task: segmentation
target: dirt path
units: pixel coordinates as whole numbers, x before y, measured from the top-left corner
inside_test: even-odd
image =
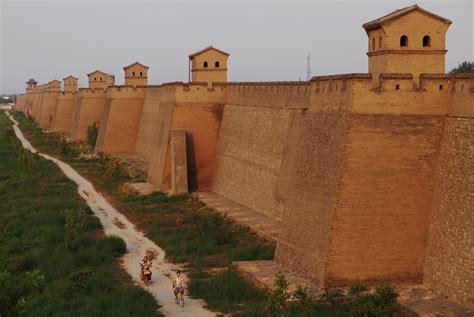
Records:
[[[74,181],[78,186],[78,193],[82,196],[101,222],[107,235],[115,235],[121,237],[126,243],[128,252],[122,257],[124,269],[132,276],[134,281],[138,283],[152,293],[162,307],[159,309],[162,313],[168,316],[213,316],[217,315],[203,308],[205,304],[203,300],[196,300],[186,297],[184,308],[176,304],[172,293],[171,278],[180,267],[164,260],[165,252],[153,242],[147,238],[125,217],[115,209],[94,189],[93,185],[81,176],[69,165],[55,158],[37,151],[24,136],[18,127],[18,123],[8,112],[7,115],[14,123],[13,127],[17,137],[22,143],[23,147],[57,164],[67,177]],[[139,263],[141,259],[146,253],[152,251],[156,256],[153,263],[153,280],[151,284],[146,287],[140,282],[139,273]]]

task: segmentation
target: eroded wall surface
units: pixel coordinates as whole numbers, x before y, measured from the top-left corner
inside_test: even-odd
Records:
[[[143,107],[145,96],[145,88],[122,86],[113,86],[107,88],[107,95],[103,113],[100,120],[99,128],[99,132],[95,148],[95,152],[104,152],[110,154],[124,154],[131,155],[135,153],[137,138]]]
[[[335,197],[337,193],[342,155],[346,132],[346,116],[343,112],[299,113],[294,113],[288,129],[284,154],[277,181],[276,194],[277,199],[283,206],[282,230],[278,240],[275,258],[279,264],[313,281],[318,285],[322,284],[324,274],[328,241],[329,241]]]
[[[216,170],[213,187],[213,191],[225,197],[262,213],[274,219],[281,220],[282,212],[275,195],[275,190],[282,160],[286,137],[291,117],[290,109],[244,106],[227,104],[223,118],[216,157]]]
[[[443,133],[445,118],[440,116],[394,115],[372,115],[352,114],[348,116],[347,135],[344,146],[338,190],[333,217],[328,251],[324,284],[333,286],[350,284],[353,280],[372,281],[379,280],[421,283],[425,250],[433,200],[435,167],[437,163],[439,148]]]
[[[80,89],[76,100],[71,131],[71,137],[77,140],[86,140],[87,136],[87,128],[96,122],[99,122],[105,106],[106,96],[106,91],[101,89]]]
[[[41,104],[39,108],[38,122],[40,127],[45,128],[50,128],[52,125],[55,111],[57,104],[59,92],[42,92],[42,99]]]
[[[429,237],[424,276],[424,281],[439,294],[450,297],[470,308],[474,308],[474,295],[473,291],[474,281],[474,213],[473,209],[474,203],[474,117],[451,117],[447,119],[444,139],[442,143],[437,177],[438,181]]]
[[[58,96],[58,100],[55,109],[52,127],[52,131],[69,132],[71,131],[71,129],[76,99],[76,92],[63,92]]]

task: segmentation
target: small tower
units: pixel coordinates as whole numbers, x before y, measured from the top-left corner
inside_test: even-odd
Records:
[[[61,81],[57,80],[53,80],[53,81],[48,82],[46,87],[46,91],[55,92],[57,92],[61,90]]]
[[[365,30],[368,36],[368,43],[369,71],[377,82],[380,73],[412,73],[415,80],[422,73],[445,73],[445,55],[447,51],[445,47],[445,36],[451,21],[425,10],[417,5],[413,5],[393,12],[380,18],[363,24]]]
[[[216,82],[227,82],[227,61],[229,54],[213,47],[214,46],[209,46],[188,56],[191,64],[192,78],[191,82],[205,82],[209,83]]]
[[[136,62],[124,67],[123,67],[125,74],[125,85],[136,86],[147,86],[148,70],[150,68],[138,62]]]
[[[64,91],[67,92],[76,92],[78,87],[78,78],[77,78],[73,76],[69,76],[63,79],[64,87]]]
[[[111,75],[103,72],[99,70],[97,70],[87,74],[88,78],[89,88],[102,89],[104,89],[114,84],[114,75]]]
[[[36,81],[32,78],[31,78],[25,83],[27,84],[26,91],[26,92],[30,92],[31,91],[36,87],[38,82]]]

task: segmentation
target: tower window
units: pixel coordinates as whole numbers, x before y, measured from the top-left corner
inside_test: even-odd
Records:
[[[144,74],[141,72],[139,72],[139,75],[142,76]]]
[[[372,38],[372,50],[375,50],[375,38]]]
[[[97,81],[97,79],[98,78],[94,77],[94,81]]]
[[[430,36],[427,35],[423,37],[423,47],[430,47],[431,45],[431,40]]]
[[[135,72],[132,72],[132,76],[135,77]]]
[[[443,85],[439,85],[439,90],[443,90]]]
[[[400,90],[400,86],[398,83],[395,88],[396,90]]]
[[[383,48],[382,47],[382,38],[380,35],[379,40],[379,49]]]
[[[208,67],[208,63],[206,60],[203,64],[203,67],[206,68]]]
[[[408,47],[408,37],[405,35],[404,35],[400,37],[400,47]]]
[[[220,65],[219,61],[216,61],[215,63],[215,67],[218,68],[220,67]]]
[[[102,81],[102,77],[100,77],[100,81]]]

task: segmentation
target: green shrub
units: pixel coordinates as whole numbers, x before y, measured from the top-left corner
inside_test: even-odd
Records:
[[[126,251],[126,245],[123,239],[117,236],[111,236],[104,238],[100,239],[98,245],[98,249],[102,251],[106,251],[107,253],[111,253],[117,256],[124,254]]]
[[[99,131],[99,122],[95,121],[94,123],[87,128],[87,143],[93,147],[95,147]]]
[[[225,271],[217,275],[212,276],[201,271],[193,271],[190,275],[192,279],[189,288],[191,294],[204,299],[211,309],[217,309],[222,312],[226,313],[238,310],[249,310],[258,306],[262,307],[266,297],[264,293],[258,290],[249,282],[238,275],[234,268],[230,267]]]
[[[287,306],[287,302],[290,297],[290,293],[288,291],[288,283],[285,278],[284,274],[282,272],[278,272],[275,274],[274,285],[272,292],[268,298],[266,306],[266,311],[272,315],[279,316],[283,316],[285,310]]]

